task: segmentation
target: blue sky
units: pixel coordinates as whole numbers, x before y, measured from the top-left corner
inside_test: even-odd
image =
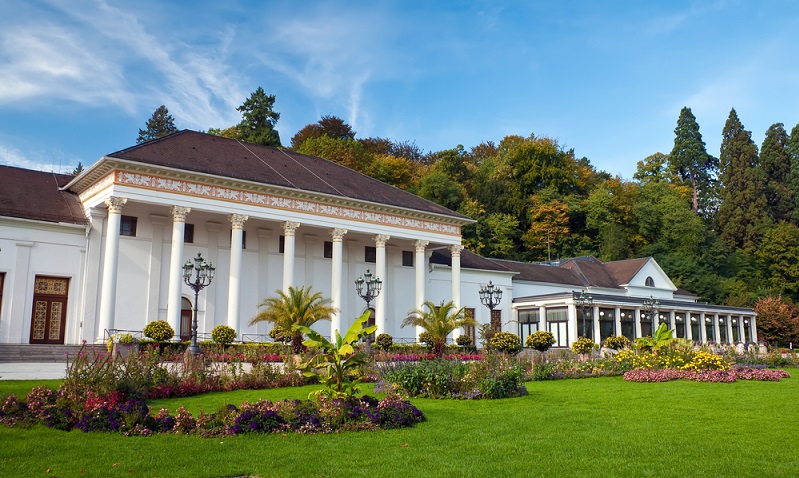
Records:
[[[236,109],[259,85],[276,97],[275,110],[282,114],[277,126],[284,144],[302,127],[330,113],[350,123],[361,137],[381,137],[414,142],[427,152],[499,140],[509,134],[548,136],[587,158],[599,169],[631,179],[638,161],[655,152],[670,152],[680,107],[691,106],[711,154],[718,155],[722,128],[732,106],[759,146],[770,124],[783,122],[789,130],[799,122],[799,2],[787,0],[739,1],[550,1],[486,2],[436,1],[418,2],[340,1],[32,1],[0,0],[0,164],[68,172],[80,161],[86,166],[108,153],[134,145],[139,130],[157,107],[165,103],[179,128],[202,130],[233,125],[241,119]]]

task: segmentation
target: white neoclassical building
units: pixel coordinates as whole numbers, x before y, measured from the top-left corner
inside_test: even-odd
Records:
[[[290,286],[310,286],[330,298],[339,312],[316,328],[323,333],[345,329],[367,306],[355,290],[355,280],[368,271],[382,279],[382,291],[370,304],[379,333],[385,332],[400,340],[414,340],[418,331],[399,327],[409,311],[428,301],[452,301],[467,308],[479,322],[525,335],[535,328],[553,330],[560,346],[567,346],[583,332],[599,339],[610,333],[639,336],[651,330],[646,314],[641,315],[642,299],[653,296],[659,299],[658,317],[666,317],[681,336],[703,341],[756,341],[754,311],[696,303],[696,298],[676,289],[652,258],[640,259],[640,267],[630,274],[622,262],[604,264],[592,258],[579,258],[553,266],[486,259],[461,249],[461,227],[472,219],[324,159],[189,131],[181,132],[104,156],[77,177],[0,166],[0,343],[72,344],[101,341],[116,330],[141,331],[149,321],[167,320],[184,340],[189,335],[192,310],[197,307],[200,334],[207,334],[219,323],[234,327],[240,340],[263,340],[271,324],[248,325],[262,300]],[[196,305],[194,291],[182,280],[182,264],[199,254],[216,267],[213,283],[201,291]],[[503,299],[492,311],[480,304],[479,289],[490,282],[503,292]],[[584,328],[576,297],[584,289],[592,294],[591,325]],[[595,268],[607,270],[609,277],[589,273]],[[694,328],[694,320],[712,325]]]

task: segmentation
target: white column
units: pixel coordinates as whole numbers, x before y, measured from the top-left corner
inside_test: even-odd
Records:
[[[330,333],[331,341],[335,339],[335,331],[343,332],[341,327],[342,291],[343,246],[343,238],[348,230],[341,228],[335,228],[331,231],[332,239],[332,262],[331,267],[332,271],[331,284],[331,304],[334,309],[331,319]]]
[[[719,324],[718,318],[719,318],[718,314],[713,314],[711,315],[711,319],[713,322],[714,332],[715,338],[714,336],[714,341],[717,343],[721,343],[720,327]]]
[[[31,274],[30,263],[31,251],[34,246],[34,242],[24,241],[14,241],[16,258],[15,256],[14,268],[5,279],[9,281],[13,280],[13,291],[16,296],[26,298],[25,301],[12,299],[9,306],[10,312],[8,318],[19,318],[19,320],[6,320],[0,321],[0,330],[5,342],[14,343],[25,343],[29,342],[30,327],[27,331],[23,328],[25,321],[21,320],[27,314],[30,318],[31,312],[25,313],[26,303],[28,296],[29,288],[33,287],[35,275]]]
[[[567,305],[567,315],[569,319],[567,323],[567,331],[568,339],[566,343],[566,347],[570,347],[572,343],[576,341],[577,337],[577,309],[576,305],[572,303]],[[562,337],[558,337],[558,345],[562,344]]]
[[[637,307],[634,312],[634,319],[635,323],[634,327],[635,331],[635,338],[639,338],[642,337],[641,322],[641,309]]]
[[[449,246],[451,253],[451,277],[452,301],[457,311],[461,306],[461,274],[460,259],[463,246],[459,244]],[[461,327],[453,331],[452,336],[453,342],[460,335],[464,334],[464,331]]]
[[[377,327],[376,335],[386,331],[386,296],[388,288],[386,286],[387,271],[386,264],[386,243],[391,237],[387,235],[376,235],[374,238],[376,250],[376,277],[383,281],[383,288],[381,293],[376,297],[375,304],[375,323]]]
[[[173,220],[170,264],[168,273],[169,281],[167,311],[167,318],[169,325],[174,329],[175,335],[172,340],[178,341],[180,336],[181,302],[181,293],[183,285],[183,250],[185,226],[185,217],[190,212],[190,208],[182,206],[172,206],[170,210]]]
[[[296,222],[287,221],[283,223],[284,235],[284,256],[283,279],[283,285],[282,289],[284,293],[288,293],[289,286],[293,286],[295,257],[295,231],[300,225],[300,223]]]
[[[708,340],[707,337],[707,330],[705,320],[705,313],[703,312],[699,314],[700,331],[701,341],[702,344],[706,344]]]
[[[592,306],[591,308],[587,308],[586,311],[591,313],[591,323],[593,331],[593,341],[596,343],[601,345],[601,333],[599,319],[599,306]]]
[[[415,251],[415,276],[416,288],[415,300],[416,298],[415,308],[422,310],[424,306],[425,296],[425,286],[426,278],[425,271],[426,267],[425,258],[425,249],[429,242],[421,240],[414,241]],[[417,340],[420,333],[424,331],[424,329],[420,327],[416,327],[416,334]]]
[[[676,338],[676,322],[675,311],[670,311],[669,313],[668,311],[669,317],[669,327],[673,332],[673,333]]]
[[[126,198],[112,196],[104,201],[108,207],[108,218],[106,222],[107,226],[103,267],[103,273],[99,319],[99,325],[97,341],[101,343],[104,341],[104,330],[114,329],[114,322],[119,240],[121,216],[121,208],[127,202]]]
[[[686,313],[685,311],[686,319],[686,340],[692,341],[693,339],[692,324],[692,316],[693,316],[692,312],[688,311]]]
[[[237,337],[241,337],[241,330],[239,322],[241,280],[241,272],[243,248],[243,232],[244,224],[247,220],[249,216],[238,214],[232,214],[227,216],[231,223],[231,228],[230,269],[229,276],[228,297],[227,325],[236,331]]]
[[[614,312],[616,331],[616,335],[623,335],[622,332],[621,322],[620,307],[616,307],[614,308]]]
[[[757,332],[756,325],[756,316],[752,316],[750,319],[751,337],[751,341],[754,342],[758,342]]]
[[[159,302],[161,301],[160,294],[164,232],[164,226],[168,225],[169,217],[157,214],[150,214],[150,222],[152,226],[152,241],[150,251],[150,256],[148,278],[147,316],[146,323],[159,320]]]

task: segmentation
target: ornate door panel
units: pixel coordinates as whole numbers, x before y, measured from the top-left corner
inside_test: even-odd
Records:
[[[35,282],[31,326],[30,343],[47,344],[63,344],[65,335],[67,297],[68,291],[69,279],[52,277],[37,276]]]

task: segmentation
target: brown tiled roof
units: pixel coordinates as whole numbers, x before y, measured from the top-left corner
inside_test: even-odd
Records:
[[[514,276],[513,280],[517,280],[535,282],[543,282],[581,286],[585,286],[584,280],[573,270],[555,265],[531,263],[504,260],[492,259],[492,262],[498,263],[511,270],[518,272],[518,275]]]
[[[615,277],[619,284],[628,284],[641,269],[652,257],[646,257],[642,258],[614,261],[605,263],[605,265],[610,272]]]
[[[73,176],[31,170],[7,166],[0,166],[0,216],[29,219],[42,221],[78,224],[87,224],[87,219],[77,195],[71,192],[59,190],[71,180]]]
[[[461,251],[461,267],[471,269],[511,272],[514,270],[506,268],[501,262],[485,258],[465,249]],[[434,250],[430,258],[430,262],[433,263],[451,266],[451,252],[448,248],[442,249]]]
[[[458,213],[333,162],[324,159],[266,146],[252,144],[187,130],[183,130],[165,137],[107,155],[108,157],[248,181],[394,206],[461,219],[468,223],[473,221]]]
[[[582,278],[587,286],[607,288],[619,288],[619,283],[609,271],[606,264],[592,256],[586,256],[563,261],[561,267],[567,268],[572,270]]]

